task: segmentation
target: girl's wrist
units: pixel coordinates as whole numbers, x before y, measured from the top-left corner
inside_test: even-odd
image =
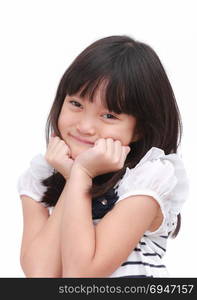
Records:
[[[89,174],[85,168],[79,164],[77,163],[75,163],[72,168],[68,180],[71,180],[73,178],[75,180],[79,180],[81,182],[87,183],[87,185],[92,185],[92,178],[90,174]]]

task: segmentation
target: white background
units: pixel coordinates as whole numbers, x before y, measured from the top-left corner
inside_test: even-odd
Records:
[[[166,70],[174,90],[182,116],[184,129],[181,151],[190,182],[190,195],[182,210],[182,228],[177,238],[169,242],[165,261],[172,277],[197,277],[197,240],[196,236],[197,226],[197,211],[196,182],[195,178],[197,165],[196,154],[196,107],[197,93],[196,89],[197,65],[197,27],[195,1],[166,0],[130,1],[103,0],[63,1],[58,0],[18,1],[5,0],[0,2],[0,131],[1,135],[0,156],[1,183],[0,236],[0,277],[24,277],[19,261],[20,246],[22,233],[22,209],[16,186],[18,176],[28,165],[31,158],[39,152],[45,152],[45,122],[61,76],[73,59],[87,46],[94,41],[105,36],[126,34],[139,40],[150,44],[159,56]]]

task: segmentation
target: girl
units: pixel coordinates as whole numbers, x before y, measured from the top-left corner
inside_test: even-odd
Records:
[[[168,238],[177,236],[180,226],[180,210],[187,197],[188,185],[183,164],[177,153],[181,135],[181,124],[180,115],[170,82],[158,57],[152,48],[146,44],[135,40],[127,36],[110,36],[94,42],[77,57],[64,74],[60,82],[46,125],[46,153],[37,155],[32,160],[29,168],[19,177],[18,190],[22,200],[24,225],[20,259],[22,268],[27,277],[165,277],[169,274],[162,261]]]

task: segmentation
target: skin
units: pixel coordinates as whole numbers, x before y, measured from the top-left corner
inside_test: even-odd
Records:
[[[99,89],[95,96],[94,102],[92,103],[86,98],[81,98],[78,94],[70,96],[67,95],[64,101],[58,122],[58,125],[62,138],[71,150],[71,156],[74,160],[81,152],[85,151],[94,145],[97,140],[101,138],[105,139],[110,138],[116,141],[118,140],[124,146],[129,145],[131,141],[136,139],[135,130],[136,123],[136,119],[132,116],[125,114],[117,114],[111,113],[102,105],[101,98],[101,93]],[[92,143],[93,144],[87,144],[76,140],[72,137],[78,137],[82,139]]]
[[[94,101],[92,104],[88,98],[81,98],[78,93],[71,96],[67,95],[64,101],[58,120],[58,126],[62,139],[58,137],[51,137],[45,157],[47,161],[67,179],[69,176],[74,160],[78,157],[77,162],[79,163],[80,159],[78,155],[89,150],[87,154],[88,158],[87,160],[90,160],[91,148],[95,148],[98,142],[102,144],[103,149],[106,153],[107,146],[109,148],[115,147],[112,155],[115,156],[118,152],[122,151],[123,153],[121,158],[120,167],[110,169],[110,167],[103,170],[97,171],[97,175],[120,169],[123,165],[130,148],[125,146],[130,145],[130,142],[137,139],[137,135],[135,134],[136,120],[133,116],[125,114],[116,114],[110,111],[102,104],[101,97],[101,91],[99,88],[95,95]],[[89,174],[93,173],[94,175],[89,175],[92,177],[96,174],[92,165],[85,171]]]

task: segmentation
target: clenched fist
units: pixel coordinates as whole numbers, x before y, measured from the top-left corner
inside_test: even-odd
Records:
[[[102,138],[97,140],[94,146],[78,155],[75,160],[73,168],[75,169],[78,168],[82,169],[89,177],[93,178],[99,175],[120,170],[124,165],[127,155],[130,150],[130,146],[123,146],[119,140],[114,141],[111,137],[106,139]]]
[[[70,150],[67,144],[57,136],[53,137],[51,137],[45,154],[45,158],[50,165],[60,173],[64,176],[65,180],[69,178],[72,167],[74,161],[70,157]]]

